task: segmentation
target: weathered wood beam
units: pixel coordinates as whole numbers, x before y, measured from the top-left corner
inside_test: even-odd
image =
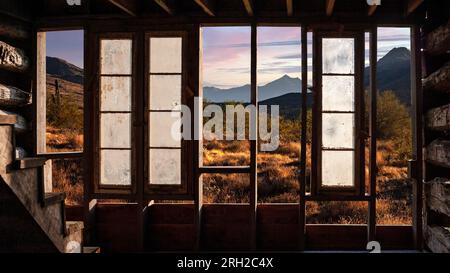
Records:
[[[372,16],[375,12],[378,6],[379,5],[370,5],[368,8],[368,16]]]
[[[448,52],[450,52],[450,20],[448,23],[439,27],[427,35],[426,44],[426,52],[431,55],[437,55],[444,54]]]
[[[406,14],[409,15],[415,11],[424,1],[425,0],[409,0],[407,4],[407,7]]]
[[[194,0],[196,4],[197,4],[202,8],[204,12],[211,16],[215,16],[215,12],[214,11],[213,6],[210,0]]]
[[[335,4],[335,0],[326,0],[326,14],[327,16],[331,16],[333,12]]]
[[[427,117],[426,122],[427,127],[431,129],[431,130],[442,131],[446,131],[450,130],[450,104],[448,104],[443,106],[429,110],[429,111],[426,116]]]
[[[426,151],[426,156],[427,162],[431,163],[435,165],[447,168],[450,168],[450,141],[448,140],[437,139],[432,142],[427,146]]]
[[[294,15],[293,14],[293,0],[286,0],[287,15],[290,16]]]
[[[246,11],[249,16],[253,16],[255,12],[254,11],[254,5],[253,0],[242,0],[244,7]]]
[[[434,211],[448,216],[450,217],[450,180],[445,178],[439,178],[439,177],[425,183],[425,189],[424,187],[425,194],[425,198],[427,206]]]
[[[3,36],[8,37],[14,39],[18,39],[22,40],[27,39],[30,35],[30,31],[29,31],[17,24],[11,24],[3,22],[1,22],[0,25],[0,36]]]
[[[425,241],[428,247],[432,252],[437,253],[449,253],[450,251],[450,231],[447,229],[443,227],[437,226],[426,226],[425,229]]]
[[[155,0],[153,1],[169,14],[172,15],[176,14],[175,13],[175,7],[172,3],[167,0]]]
[[[16,113],[8,111],[2,110],[0,110],[0,115],[7,115],[14,116],[16,117],[16,121],[14,124],[15,133],[20,134],[27,132],[29,128],[30,128],[28,123],[24,117]]]
[[[450,62],[448,62],[442,67],[436,71],[431,74],[426,78],[422,80],[424,90],[429,91],[436,91],[450,93]]]
[[[30,103],[30,97],[31,99],[30,93],[23,91],[18,88],[11,86],[0,84],[0,106],[21,106],[26,105]]]
[[[136,16],[137,14],[138,7],[137,0],[107,0],[111,3],[119,8],[126,13],[132,16]]]
[[[29,66],[29,60],[24,51],[18,48],[16,48],[4,42],[0,41],[0,68],[12,71],[19,72],[23,72],[27,70]]]

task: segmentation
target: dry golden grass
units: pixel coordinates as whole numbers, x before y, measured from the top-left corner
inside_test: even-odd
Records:
[[[379,224],[411,224],[411,209],[412,185],[407,176],[406,160],[399,160],[395,152],[394,144],[388,141],[379,141],[378,145],[377,158],[378,173],[377,178],[377,220]],[[295,142],[284,142],[275,152],[259,152],[258,157],[258,203],[295,203],[299,201],[299,185],[298,181],[300,173],[299,165],[300,144]],[[363,202],[307,202],[307,223],[367,224],[367,204]],[[248,175],[217,175],[203,175],[205,201],[209,203],[247,203],[250,189]],[[249,147],[248,142],[209,141],[204,143],[204,165],[245,165],[249,163]],[[306,174],[309,178],[311,162],[311,153],[309,143],[307,149],[307,167]],[[366,182],[368,187],[368,149],[366,155]]]
[[[51,126],[47,126],[46,134],[47,144],[47,152],[57,152],[78,151],[82,151],[83,147],[83,135],[76,131],[68,129],[61,129],[55,128]]]
[[[53,192],[64,192],[66,195],[66,204],[74,205],[77,204],[82,204],[83,197],[82,166],[82,159],[58,159],[56,160],[52,160],[52,176]]]

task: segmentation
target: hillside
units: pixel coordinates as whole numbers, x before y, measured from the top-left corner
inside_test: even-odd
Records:
[[[83,69],[80,68],[60,58],[46,56],[46,67],[47,73],[56,78],[62,79],[72,83],[83,84]]]

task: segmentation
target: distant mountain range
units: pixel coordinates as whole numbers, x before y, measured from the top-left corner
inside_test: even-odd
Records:
[[[379,91],[392,90],[402,102],[408,105],[410,104],[410,51],[406,48],[403,47],[399,48],[395,48],[390,51],[377,62],[377,86]],[[301,99],[300,92],[302,84],[300,78],[294,78],[284,75],[284,76],[258,88],[259,98],[260,104],[278,104],[282,106],[293,106],[301,104]],[[250,85],[243,86],[226,89],[222,89],[214,87],[204,87],[203,90],[205,99],[209,101],[218,103],[222,102],[231,101],[250,102]],[[368,89],[370,68],[366,66],[364,76],[364,86]],[[308,106],[313,99],[308,98]],[[308,94],[309,98],[312,95]]]
[[[377,86],[379,91],[392,90],[403,103],[410,106],[410,61],[411,55],[409,50],[403,47],[399,47],[391,50],[377,62]],[[300,92],[302,83],[300,79],[285,75],[273,81],[258,88],[259,98],[260,105],[280,105],[280,112],[284,115],[293,116],[300,112],[301,96]],[[47,74],[52,78],[61,79],[79,85],[82,91],[83,75],[84,70],[62,59],[53,57],[47,57]],[[211,102],[220,103],[231,101],[248,103],[250,100],[250,85],[243,85],[243,86],[226,89],[211,87],[204,87],[203,90],[205,99]],[[364,85],[368,89],[369,81],[369,67],[365,68]],[[312,94],[308,92],[307,105],[311,107],[312,101]]]

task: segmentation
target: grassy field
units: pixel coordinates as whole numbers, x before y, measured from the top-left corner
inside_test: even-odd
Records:
[[[379,224],[411,224],[412,183],[407,177],[407,160],[410,156],[411,148],[411,135],[408,109],[398,101],[393,93],[383,91],[378,99],[377,124],[379,135],[377,154],[378,175],[377,180],[377,216]],[[295,203],[299,201],[299,177],[301,172],[299,159],[300,151],[300,134],[301,128],[298,119],[282,119],[280,123],[280,146],[274,152],[259,152],[258,157],[258,203]],[[59,92],[55,91],[55,79],[49,77],[47,87],[47,152],[81,151],[83,144],[83,116],[82,99],[83,93],[81,86],[58,79]],[[204,188],[204,202],[209,203],[248,203],[250,191],[249,175],[241,174],[209,174],[203,176]],[[367,204],[359,202],[307,202],[307,223],[318,223],[364,224],[367,220]],[[204,141],[203,165],[241,166],[250,164],[250,146],[248,141]],[[82,182],[82,160],[54,160],[52,166],[53,183],[54,191],[61,191],[67,194],[66,202],[70,204],[81,203],[83,191]],[[307,148],[306,176],[309,178],[311,170],[311,160],[310,144]],[[311,128],[307,128],[307,142],[311,143]],[[366,182],[368,181],[367,170],[368,154],[366,150]],[[311,110],[307,115],[308,124],[311,124]]]

